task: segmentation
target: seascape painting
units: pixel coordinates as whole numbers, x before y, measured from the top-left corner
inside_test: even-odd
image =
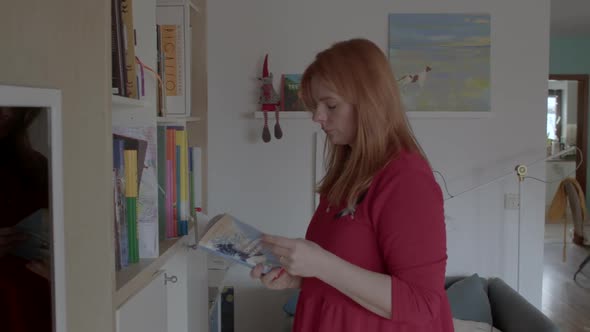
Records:
[[[490,15],[486,14],[389,14],[389,59],[397,81],[406,111],[411,112],[490,112],[490,51],[491,47],[490,26]]]

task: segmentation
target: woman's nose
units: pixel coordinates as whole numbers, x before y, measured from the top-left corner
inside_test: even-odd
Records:
[[[317,123],[321,123],[325,122],[327,117],[326,116],[325,112],[321,111],[320,109],[316,109],[313,113],[313,115],[312,120]]]

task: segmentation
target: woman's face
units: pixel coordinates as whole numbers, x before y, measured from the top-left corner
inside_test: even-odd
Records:
[[[318,102],[316,108],[313,112],[313,121],[321,125],[322,130],[326,133],[330,142],[336,145],[352,145],[356,137],[357,123],[353,106],[349,103],[345,102],[343,98],[328,88],[326,84],[320,79],[312,78],[311,86],[313,99]]]
[[[19,110],[7,107],[0,107],[0,139],[2,139],[9,135],[19,123],[21,116],[24,112]]]

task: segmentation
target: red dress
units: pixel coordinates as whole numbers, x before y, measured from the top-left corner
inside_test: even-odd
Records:
[[[452,317],[444,286],[446,263],[446,236],[442,193],[427,162],[417,153],[402,152],[376,175],[364,199],[357,207],[354,216],[349,215],[336,219],[335,215],[345,206],[328,206],[327,200],[322,199],[308,227],[306,238],[345,260],[368,270],[390,275],[392,279],[392,319],[386,319],[371,312],[331,286],[316,278],[303,278],[295,316],[294,331],[311,332],[316,331],[361,332],[370,331],[453,332]]]

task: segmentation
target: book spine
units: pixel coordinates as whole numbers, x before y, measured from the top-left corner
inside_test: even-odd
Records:
[[[174,221],[173,210],[173,196],[172,191],[173,185],[173,166],[171,160],[167,160],[166,163],[167,185],[166,198],[166,214],[167,212],[166,221],[166,233],[168,238],[174,237],[173,230],[174,229],[173,225]]]
[[[137,150],[125,150],[125,163],[127,167],[125,168],[126,176],[126,194],[128,230],[129,230],[128,238],[130,246],[130,263],[137,263],[139,260],[138,235],[137,222],[137,165]]]
[[[188,233],[189,202],[188,193],[189,180],[188,173],[188,143],[187,139],[186,130],[180,130],[181,142],[181,151],[180,149],[181,157],[181,235],[187,235]]]
[[[195,212],[194,199],[194,188],[193,167],[193,151],[192,147],[189,147],[188,150],[189,173],[189,217],[193,216]]]
[[[158,228],[159,240],[163,240],[167,237],[166,226],[166,220],[167,216],[166,209],[167,176],[166,161],[166,126],[157,126],[157,163],[158,185]]]
[[[180,235],[181,229],[181,214],[180,216],[181,208],[181,175],[180,177],[181,170],[180,151],[180,147],[178,144],[176,147],[176,167],[175,171],[176,175],[176,213],[175,234],[176,236]]]

